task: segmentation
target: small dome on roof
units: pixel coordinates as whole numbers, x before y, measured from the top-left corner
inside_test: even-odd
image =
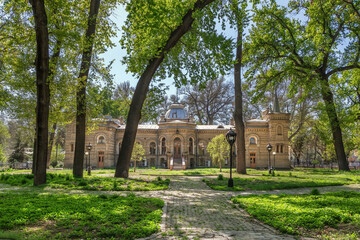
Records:
[[[171,108],[166,112],[165,117],[165,119],[188,119],[188,117],[186,111],[184,109],[184,105],[180,104],[173,104],[169,107]]]

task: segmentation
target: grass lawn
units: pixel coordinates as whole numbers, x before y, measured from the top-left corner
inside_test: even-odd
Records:
[[[13,239],[63,239],[67,238],[76,239],[107,239],[111,238],[122,239],[131,239],[148,236],[155,232],[159,231],[159,224],[161,220],[163,201],[159,199],[135,197],[133,194],[126,197],[114,195],[81,195],[49,194],[45,192],[37,193],[28,193],[18,190],[14,192],[0,193],[0,239],[8,238]]]
[[[202,179],[210,187],[215,190],[232,191],[257,190],[265,190],[286,189],[308,187],[333,186],[360,183],[360,171],[340,172],[336,170],[324,169],[302,169],[294,171],[276,171],[275,177],[269,174],[265,171],[260,171],[254,170],[248,171],[248,175],[243,175],[235,174],[234,181],[234,188],[227,188],[228,178],[224,177],[223,179],[219,178],[215,179]]]
[[[333,239],[360,239],[360,193],[352,192],[343,192],[320,194],[315,189],[311,192],[315,195],[288,195],[284,194],[276,195],[267,195],[269,194],[258,195],[238,196],[231,200],[253,216],[261,221],[274,227],[284,233],[308,235],[316,238]]]
[[[67,173],[47,173],[47,182],[46,186],[53,188],[73,189],[86,190],[116,191],[139,191],[162,190],[167,189],[170,181],[169,179],[164,180],[160,177],[153,180],[147,179],[128,179],[109,177],[96,175],[88,176],[84,174],[84,178],[74,178],[71,174]],[[29,173],[16,174],[2,173],[0,176],[0,182],[8,184],[15,186],[33,186],[33,175]],[[16,171],[12,173],[17,173]]]

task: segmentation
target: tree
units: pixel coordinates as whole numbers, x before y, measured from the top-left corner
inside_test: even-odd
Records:
[[[220,173],[222,170],[222,164],[224,161],[229,155],[229,151],[230,151],[228,142],[223,134],[220,134],[213,138],[212,139],[209,143],[207,149],[207,150],[212,158],[213,163],[220,166]]]
[[[168,53],[178,42],[183,35],[188,32],[195,19],[193,14],[202,9],[215,0],[197,0],[196,2],[192,1],[184,1],[174,2],[173,6],[169,4],[167,6],[172,8],[174,15],[166,12],[159,16],[159,5],[152,5],[149,1],[145,6],[143,1],[133,1],[127,6],[130,12],[128,16],[132,17],[141,10],[146,19],[138,18],[132,18],[133,21],[138,21],[139,27],[129,20],[128,31],[123,32],[128,35],[129,44],[127,46],[129,51],[133,51],[139,61],[129,58],[132,63],[128,68],[135,73],[141,73],[130,107],[126,128],[124,134],[122,145],[116,167],[115,177],[122,177],[127,178],[129,171],[129,164],[138,126],[141,116],[141,110],[143,105],[153,76]],[[145,37],[149,30],[145,24],[153,24],[145,19],[159,20],[166,21],[168,24],[161,23],[161,27],[157,26],[153,33],[158,33],[155,41],[148,43],[153,39]],[[146,51],[143,51],[143,46],[147,46]],[[134,33],[139,34],[135,39]],[[172,29],[167,27],[172,25]],[[141,61],[145,65],[139,64]],[[157,8],[155,12],[153,8]],[[166,30],[162,28],[166,26]],[[141,69],[138,69],[140,65]]]
[[[47,21],[47,17],[45,7],[44,0],[29,0],[32,6],[35,24],[36,39],[37,43],[36,66],[36,78],[37,94],[36,117],[36,133],[34,151],[34,181],[35,186],[46,183],[46,168],[48,145],[48,122],[49,114],[50,92],[48,79],[49,69],[49,43]]]
[[[335,105],[333,92],[330,83],[330,79],[347,71],[359,68],[360,44],[360,37],[358,33],[360,29],[359,19],[352,16],[356,13],[351,7],[340,1],[290,1],[290,9],[297,14],[305,13],[305,19],[301,21],[290,17],[291,12],[287,8],[278,6],[274,0],[255,9],[253,19],[254,25],[250,31],[249,42],[245,47],[248,54],[248,61],[249,70],[247,74],[248,80],[255,80],[258,92],[258,96],[264,93],[265,89],[270,85],[274,86],[278,82],[287,78],[291,78],[290,92],[293,96],[301,87],[306,94],[316,91],[320,92],[331,128],[333,143],[339,165],[339,170],[349,170],[345,153],[341,125]]]
[[[7,127],[3,124],[1,120],[0,121],[0,162],[5,162],[6,160],[6,156],[4,152],[7,144],[10,137],[10,135]]]
[[[234,67],[234,73],[235,95],[235,105],[234,116],[237,138],[236,144],[237,146],[236,162],[237,173],[246,174],[245,144],[245,128],[243,114],[243,99],[242,88],[241,71],[243,59],[243,35],[244,29],[248,22],[248,18],[246,10],[247,6],[247,0],[243,1],[233,0],[230,9],[232,10],[234,18],[233,22],[236,26],[237,30],[236,55]]]
[[[83,177],[83,170],[84,154],[85,142],[86,120],[86,86],[90,68],[91,60],[96,28],[97,21],[97,17],[100,6],[100,0],[91,0],[89,13],[88,20],[88,24],[87,29],[85,35],[85,46],[82,55],[82,59],[78,81],[76,97],[77,106],[76,123],[76,135],[75,148],[73,170],[73,175],[77,177]]]
[[[131,157],[131,160],[134,161],[134,172],[136,172],[136,163],[137,161],[141,161],[143,158],[145,154],[145,150],[142,146],[142,145],[136,142],[135,142]]]
[[[16,162],[24,162],[28,160],[29,158],[29,157],[25,152],[26,144],[25,144],[21,141],[20,137],[16,139],[16,143],[14,149],[14,150],[9,157],[9,163],[13,163],[12,164]]]
[[[190,112],[194,113],[197,121],[201,124],[212,125],[216,123],[224,124],[228,123],[232,107],[233,99],[233,85],[229,82],[225,81],[224,76],[218,79],[214,79],[209,81],[206,88],[202,88],[200,84],[192,85],[188,85],[181,88],[180,93],[184,95],[182,102],[187,104]]]

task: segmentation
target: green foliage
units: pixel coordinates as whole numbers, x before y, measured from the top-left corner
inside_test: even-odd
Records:
[[[74,178],[69,174],[61,174],[47,173],[47,182],[46,186],[57,189],[69,189],[92,190],[109,191],[113,190],[118,191],[141,191],[162,190],[167,189],[170,182],[170,179],[163,180],[151,181],[139,179],[127,179],[115,180],[111,177],[89,176],[84,176],[84,178]],[[8,184],[15,186],[33,186],[33,174],[0,174],[0,182]]]
[[[316,189],[312,189],[310,193],[310,195],[320,195],[320,191],[319,190],[315,188]]]
[[[217,180],[223,181],[222,180],[224,179],[222,174],[219,174],[217,178]]]
[[[25,147],[27,147],[26,143],[23,143],[21,139],[19,138],[16,139],[16,143],[14,149],[14,150],[9,157],[8,161],[11,163],[20,162],[24,162],[29,160],[29,156],[25,153]]]
[[[335,228],[340,224],[352,225],[355,230],[360,223],[360,193],[354,192],[337,192],[335,193],[328,193],[320,195],[288,195],[284,194],[276,195],[269,195],[267,194],[259,195],[239,196],[232,199],[233,202],[239,204],[239,206],[261,221],[274,227],[282,232],[292,234],[297,234],[311,230],[323,231],[327,227]]]
[[[225,135],[221,134],[216,136],[209,142],[207,149],[208,153],[209,152],[212,159],[214,165],[219,165],[220,167],[220,172],[222,164],[224,161],[229,155],[229,145],[226,139],[225,140]]]
[[[33,193],[21,194],[11,193],[0,193],[0,229],[7,230],[14,230],[32,239],[42,239],[93,238],[106,239],[111,238],[130,239],[146,237],[158,231],[162,213],[163,201],[155,198],[144,198],[132,196],[123,197],[116,195],[85,195],[51,194],[39,194]],[[28,231],[28,227],[34,228],[34,231]]]
[[[215,190],[232,191],[255,190],[265,190],[288,189],[295,188],[312,187],[331,186],[352,184],[360,182],[360,177],[357,172],[348,173],[323,169],[319,171],[294,171],[291,176],[281,175],[278,174],[277,176],[264,173],[263,176],[253,177],[233,177],[234,183],[234,189],[227,187],[227,182],[228,178],[224,178],[224,180],[212,179],[207,179],[206,182],[208,186]]]

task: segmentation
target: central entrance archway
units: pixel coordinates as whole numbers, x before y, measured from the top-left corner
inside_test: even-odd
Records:
[[[178,137],[174,139],[174,159],[181,159],[181,142],[180,137],[179,139]]]

